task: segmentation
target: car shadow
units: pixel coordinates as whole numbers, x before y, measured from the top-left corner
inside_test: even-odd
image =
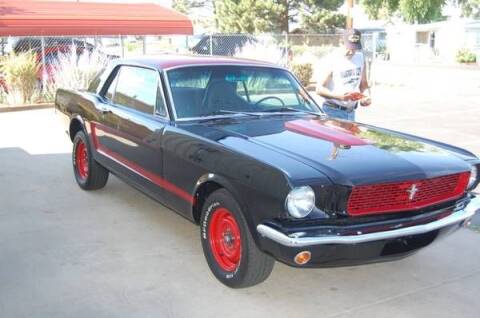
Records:
[[[70,154],[31,154],[20,148],[0,148],[0,279],[5,290],[11,288],[16,291],[7,294],[0,291],[1,304],[11,311],[17,296],[27,293],[37,309],[47,302],[51,308],[74,299],[84,299],[79,304],[91,304],[108,297],[114,313],[122,313],[127,316],[139,308],[162,309],[157,312],[182,316],[199,316],[206,312],[219,316],[234,311],[244,316],[252,315],[283,316],[297,313],[318,315],[320,308],[323,316],[346,312],[418,290],[425,290],[452,278],[452,273],[468,274],[477,271],[480,266],[479,236],[469,231],[459,231],[454,239],[444,240],[404,260],[353,267],[316,269],[295,269],[277,262],[270,278],[264,283],[250,289],[234,290],[224,287],[213,277],[203,257],[198,226],[189,221],[134,189],[112,175],[105,188],[97,191],[83,191],[77,186],[73,177]]]

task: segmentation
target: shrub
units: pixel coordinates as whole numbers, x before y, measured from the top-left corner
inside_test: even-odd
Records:
[[[0,105],[3,104],[5,104],[7,101],[7,94],[1,86],[0,87]]]
[[[108,59],[106,55],[96,51],[91,52],[87,51],[79,55],[75,52],[77,52],[76,48],[72,48],[71,53],[61,54],[59,55],[55,63],[53,63],[53,79],[48,83],[43,97],[48,101],[52,101],[58,88],[78,90],[87,89],[90,83],[98,72],[107,65]]]
[[[293,64],[291,68],[291,70],[297,78],[298,78],[302,85],[306,87],[310,82],[312,78],[313,72],[313,67],[311,63],[305,63],[303,64]]]
[[[301,56],[308,53],[318,59],[320,59],[326,56],[335,50],[335,47],[332,45],[310,46],[306,44],[304,45],[298,45],[292,46],[292,50],[295,57],[300,56]]]
[[[8,89],[8,93],[9,97],[13,98],[13,102],[15,103],[15,96],[20,95],[23,103],[31,102],[37,87],[37,74],[39,70],[39,64],[37,61],[35,52],[24,52],[19,54],[12,53],[3,57],[0,61],[0,65],[1,71],[5,79],[5,83]]]
[[[457,62],[462,63],[475,63],[476,61],[476,57],[475,53],[470,50],[466,48],[464,49],[460,49],[457,53],[456,58]]]

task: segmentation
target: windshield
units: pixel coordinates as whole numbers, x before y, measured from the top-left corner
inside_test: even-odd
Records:
[[[209,116],[237,112],[261,113],[265,112],[300,111],[320,112],[319,108],[289,72],[281,69],[262,67],[232,66],[200,66],[180,68],[171,70],[167,73],[177,118],[189,118]]]

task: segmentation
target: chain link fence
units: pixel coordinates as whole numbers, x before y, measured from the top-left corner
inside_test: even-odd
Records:
[[[341,34],[269,34],[261,35],[239,34],[203,34],[205,35],[181,36],[110,36],[88,37],[82,36],[32,37],[0,37],[0,59],[10,53],[32,52],[40,66],[37,77],[39,89],[44,90],[46,83],[54,74],[53,66],[62,55],[75,55],[79,57],[85,54],[94,52],[103,56],[107,59],[112,59],[146,55],[173,54],[184,54],[222,56],[235,56],[263,60],[279,64],[285,66],[289,66],[293,63],[309,63],[315,66],[324,56],[341,46],[342,38]],[[364,46],[364,51],[370,66],[370,62],[375,56],[377,45],[376,37],[371,34],[365,34],[362,39]],[[8,89],[0,68],[0,100]]]
[[[80,52],[98,50],[113,58],[143,55],[153,55],[167,53],[212,55],[235,56],[246,44],[263,44],[274,45],[285,51],[292,51],[294,55],[308,51],[321,53],[341,45],[341,35],[335,34],[280,34],[259,35],[237,34],[204,34],[206,35],[183,36],[128,36],[76,37],[0,37],[0,56],[13,52],[35,51],[42,55],[42,49],[45,55],[51,57],[58,53],[70,52],[73,46]],[[365,34],[362,39],[368,56],[374,49],[375,45],[371,34]]]

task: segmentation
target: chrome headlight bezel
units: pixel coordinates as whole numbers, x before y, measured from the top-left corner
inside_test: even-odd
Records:
[[[470,172],[470,176],[467,188],[469,190],[473,189],[476,185],[478,181],[478,169],[477,165],[472,165],[471,168]]]
[[[307,216],[311,213],[315,206],[315,194],[313,190],[310,186],[301,186],[295,188],[290,191],[286,198],[285,203],[286,210],[288,211],[289,215],[295,218],[303,218]]]

